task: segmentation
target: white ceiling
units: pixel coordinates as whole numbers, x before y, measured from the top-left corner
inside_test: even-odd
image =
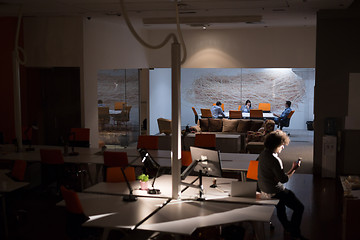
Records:
[[[320,9],[347,9],[354,0],[183,0],[178,1],[180,12],[180,19],[189,23],[181,27],[185,27],[206,25],[210,28],[225,28],[258,27],[295,26],[314,26],[316,23],[316,12]],[[23,17],[38,16],[78,16],[87,17],[116,16],[121,17],[121,11],[119,0],[0,0],[0,16],[17,16],[21,5],[23,6]],[[175,24],[164,24],[166,20],[174,21],[175,15],[175,4],[173,0],[125,0],[125,5],[131,18],[154,22],[154,18],[161,18],[156,20],[162,24],[144,24],[144,27],[151,29],[156,28],[175,28]]]

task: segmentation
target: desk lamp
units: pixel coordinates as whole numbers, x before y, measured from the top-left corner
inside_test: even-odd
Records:
[[[155,181],[158,176],[160,168],[160,166],[151,156],[147,151],[146,149],[139,149],[140,154],[142,159],[142,163],[144,164],[144,168],[148,170],[156,170],[156,174],[153,180],[152,184],[151,189],[148,190],[148,194],[159,194],[162,192],[158,189],[155,189],[154,186]]]
[[[125,180],[127,184],[127,186],[129,190],[129,195],[125,195],[123,198],[123,201],[129,202],[136,201],[137,199],[137,197],[133,195],[133,189],[131,187],[127,178],[124,170],[126,167],[125,168],[121,167],[121,170]]]

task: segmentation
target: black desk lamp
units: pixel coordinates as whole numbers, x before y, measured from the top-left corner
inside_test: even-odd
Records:
[[[129,195],[126,195],[123,197],[123,201],[129,202],[136,201],[137,199],[137,197],[133,195],[133,189],[132,189],[130,184],[127,178],[124,170],[126,167],[125,168],[121,167],[121,170],[125,180],[127,184],[127,186],[129,190]]]
[[[161,194],[161,192],[159,189],[155,189],[154,186],[155,181],[158,176],[160,168],[160,167],[159,163],[156,162],[147,151],[146,149],[140,149],[138,150],[140,154],[142,159],[142,163],[144,164],[144,168],[148,170],[156,170],[156,173],[152,183],[151,189],[148,190],[148,194]]]

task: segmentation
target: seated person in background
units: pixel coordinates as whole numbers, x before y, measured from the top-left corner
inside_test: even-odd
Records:
[[[105,105],[104,105],[102,100],[100,98],[98,101],[98,107],[105,107]]]
[[[245,106],[244,104],[241,108],[241,111],[244,113],[250,113],[250,109],[252,109],[251,105],[251,101],[249,100],[247,100],[245,104]]]
[[[288,121],[288,116],[292,110],[290,107],[291,105],[291,101],[286,101],[285,105],[285,109],[281,114],[280,116],[276,114],[273,115],[277,117],[274,118],[275,123],[278,125],[279,128],[279,125],[285,125],[286,121]]]
[[[225,117],[224,111],[223,113],[221,106],[223,104],[219,101],[217,101],[215,107],[214,105],[211,109],[212,116],[215,118],[221,118]]]

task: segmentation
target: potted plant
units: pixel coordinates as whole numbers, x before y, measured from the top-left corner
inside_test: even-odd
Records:
[[[144,174],[140,174],[142,175],[138,176],[138,180],[140,180],[140,186],[141,190],[147,190],[148,188],[149,175]]]

